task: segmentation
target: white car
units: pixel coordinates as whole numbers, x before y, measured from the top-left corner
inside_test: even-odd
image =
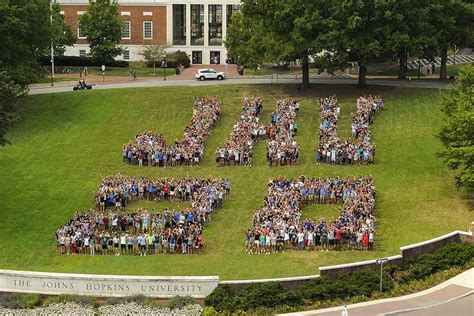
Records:
[[[213,79],[222,80],[226,78],[226,76],[224,72],[218,72],[212,69],[199,69],[196,73],[195,78],[196,76],[196,79],[203,81],[206,79]]]

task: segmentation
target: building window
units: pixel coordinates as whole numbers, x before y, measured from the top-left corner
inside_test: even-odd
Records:
[[[152,39],[153,37],[152,35],[153,25],[152,21],[146,21],[144,22],[143,23],[144,27],[143,34],[143,38],[146,39]]]
[[[227,5],[226,11],[226,15],[227,19],[226,22],[227,28],[231,22],[232,16],[233,13],[236,12],[240,11],[240,5],[236,4],[238,5]]]
[[[86,50],[79,50],[79,56],[82,57],[86,57]]]
[[[131,22],[129,21],[124,21],[122,33],[122,39],[130,39],[131,37]]]
[[[186,4],[173,4],[173,45],[186,45]]]
[[[80,28],[79,23],[77,23],[77,35],[78,39],[86,39],[87,37],[83,34],[81,29]]]
[[[192,51],[192,63],[195,64],[202,64],[202,51]]]
[[[218,46],[222,45],[222,5],[209,5],[209,41],[209,45]]]
[[[123,53],[123,59],[125,60],[129,60],[130,58],[130,52],[128,50],[124,50]]]
[[[204,45],[204,5],[191,5],[191,45]]]

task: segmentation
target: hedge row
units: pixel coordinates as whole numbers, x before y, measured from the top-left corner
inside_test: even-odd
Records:
[[[354,272],[335,280],[322,277],[305,281],[301,287],[294,291],[288,291],[284,290],[281,283],[275,282],[251,284],[233,294],[227,285],[219,286],[204,300],[206,305],[220,312],[255,311],[263,308],[302,307],[322,301],[348,299],[356,297],[370,297],[379,291],[380,273],[372,269],[367,269]],[[385,267],[383,277],[383,292],[389,291],[398,286],[406,284],[414,280],[420,280],[440,271],[457,266],[464,266],[474,258],[474,245],[469,243],[460,244],[452,243],[444,246],[432,253],[408,260],[400,267],[389,265]]]
[[[56,66],[76,66],[83,67],[88,66],[101,67],[103,64],[107,67],[120,67],[125,68],[129,66],[129,62],[122,60],[98,60],[90,57],[68,56],[56,56],[54,60]],[[50,57],[46,56],[42,56],[44,57],[39,58],[38,63],[41,65],[50,65]]]

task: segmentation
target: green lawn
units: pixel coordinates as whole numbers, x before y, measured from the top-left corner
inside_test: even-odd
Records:
[[[135,67],[137,77],[151,77],[156,76],[158,77],[163,76],[163,68],[156,67],[154,72],[153,68],[143,67]],[[132,68],[108,67],[110,68],[106,68],[105,75],[108,76],[123,76],[125,77],[130,76],[130,72]],[[90,67],[90,71],[98,76],[102,76],[102,71],[100,67]],[[165,71],[167,76],[171,75],[175,75],[175,68],[166,68]]]
[[[469,193],[455,188],[452,174],[435,154],[442,146],[435,136],[443,120],[438,91],[379,87],[370,87],[362,90],[351,86],[316,85],[310,92],[298,92],[294,86],[261,85],[257,86],[226,85],[222,86],[145,88],[90,91],[81,95],[70,92],[26,97],[19,106],[20,119],[7,136],[13,144],[0,149],[0,202],[0,268],[83,273],[152,275],[218,275],[223,279],[284,277],[318,273],[318,266],[364,260],[397,254],[400,246],[428,239],[458,229],[466,229],[473,218],[468,202]],[[93,195],[102,175],[120,173],[124,175],[151,177],[229,177],[232,182],[231,198],[224,203],[224,208],[217,211],[205,231],[206,250],[202,255],[184,256],[180,255],[136,257],[120,256],[59,256],[55,249],[54,232],[78,210],[85,210],[93,206]],[[377,231],[375,252],[290,252],[272,255],[247,255],[244,250],[244,230],[251,226],[253,210],[262,204],[268,179],[275,176],[296,177],[303,174],[309,176],[342,176],[373,175],[377,188]],[[301,164],[296,167],[269,168],[265,162],[265,142],[257,143],[252,167],[215,167],[214,152],[229,135],[233,124],[240,116],[243,95],[264,96],[265,108],[261,119],[269,121],[277,99],[290,96],[299,98],[302,104],[298,119],[299,131],[297,139],[302,148]],[[372,131],[374,141],[377,146],[376,164],[372,166],[328,166],[315,164],[314,157],[319,119],[315,98],[338,93],[343,106],[339,133],[345,137],[350,136],[350,122],[354,112],[356,97],[362,94],[382,93],[386,100],[386,108],[377,115]],[[191,119],[193,99],[208,95],[218,95],[222,101],[222,117],[206,144],[204,164],[198,167],[158,168],[132,166],[122,163],[121,146],[141,130],[162,131],[170,142],[181,135],[184,127]],[[311,206],[304,209],[305,216],[337,216],[335,206]],[[169,207],[169,203],[161,203],[161,207]]]

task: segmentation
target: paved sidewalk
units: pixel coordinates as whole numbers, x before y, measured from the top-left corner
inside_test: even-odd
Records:
[[[446,316],[450,315],[463,316],[470,316],[474,315],[474,268],[473,268],[439,285],[427,290],[417,293],[400,297],[379,300],[355,304],[347,306],[348,314],[350,316],[383,315],[401,315],[416,316],[435,315]],[[311,311],[288,314],[285,315],[310,315],[341,316],[343,309],[342,305],[338,307]]]
[[[213,80],[204,81],[190,80],[169,80],[165,81],[161,80],[139,80],[120,83],[113,83],[97,84],[93,86],[93,90],[142,87],[180,86],[201,86],[218,85],[247,84],[273,84],[277,83],[274,79],[263,78],[259,79],[229,79],[221,81]],[[415,88],[444,89],[448,88],[449,84],[441,82],[419,81],[378,80],[368,80],[366,84],[370,85],[389,86]],[[39,86],[37,85],[30,87],[30,95],[66,92],[72,91],[75,82],[63,82],[57,84],[53,87],[46,85]],[[315,84],[345,84],[356,85],[358,80],[350,79],[329,79],[319,78],[317,79],[310,79],[310,83]],[[301,85],[301,79],[279,79],[277,84],[290,85]],[[87,91],[80,91],[76,93],[87,93]]]

